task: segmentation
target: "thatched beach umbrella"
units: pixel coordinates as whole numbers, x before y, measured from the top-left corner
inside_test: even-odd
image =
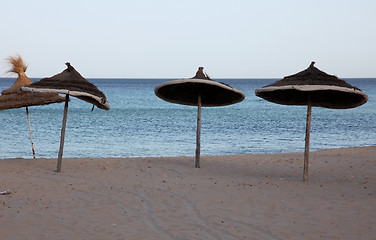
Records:
[[[200,168],[200,144],[201,122],[201,106],[207,107],[224,106],[234,104],[242,101],[245,97],[244,93],[225,84],[211,80],[203,71],[203,67],[200,67],[195,77],[188,79],[184,79],[171,81],[160,84],[155,89],[155,94],[160,98],[166,101],[183,105],[198,106],[197,124],[196,143],[195,168]]]
[[[28,122],[32,148],[33,158],[35,158],[35,154],[32,135],[28,106],[43,105],[54,103],[63,102],[64,98],[55,93],[37,93],[25,92],[21,91],[21,87],[30,85],[32,83],[25,73],[27,67],[20,56],[15,57],[9,57],[8,60],[13,67],[8,71],[18,74],[18,77],[15,83],[8,89],[2,91],[0,98],[0,110],[26,107],[27,118]]]
[[[256,90],[254,94],[271,102],[286,105],[307,105],[307,113],[306,132],[305,143],[304,166],[303,180],[307,182],[308,178],[309,146],[311,111],[311,107],[321,107],[335,109],[343,109],[354,108],[362,105],[367,102],[368,96],[359,89],[349,84],[335,76],[326,74],[315,67],[313,61],[310,66],[305,70],[293,75],[284,77],[283,79],[271,84]]]
[[[68,107],[69,95],[73,96],[85,101],[93,104],[99,108],[106,110],[110,110],[110,106],[103,92],[102,92],[93,84],[88,81],[79,74],[70,64],[71,63],[66,63],[67,69],[60,73],[49,78],[45,78],[28,86],[21,89],[24,91],[48,93],[57,93],[66,94],[65,101],[64,113],[62,130],[61,135],[60,147],[58,157],[57,172],[60,172],[62,159],[66,124]]]

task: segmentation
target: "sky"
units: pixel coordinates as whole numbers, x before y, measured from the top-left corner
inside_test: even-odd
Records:
[[[28,66],[26,74],[30,78],[50,77],[66,69],[65,62],[70,62],[85,78],[185,78],[194,76],[198,67],[202,66],[207,74],[213,78],[282,78],[306,69],[312,61],[316,62],[315,66],[323,71],[341,78],[359,78],[376,77],[376,0],[370,0],[230,0],[94,0],[88,1],[76,0],[53,1],[49,0],[0,0],[0,77],[16,77],[12,74],[7,72],[10,67],[6,59],[10,56],[20,55]]]

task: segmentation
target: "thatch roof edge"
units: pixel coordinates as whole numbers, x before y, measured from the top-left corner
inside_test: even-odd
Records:
[[[286,86],[273,86],[260,88],[255,90],[256,95],[260,92],[270,92],[280,90],[287,90],[308,91],[320,91],[329,90],[345,92],[358,94],[362,95],[368,99],[368,95],[363,92],[360,90],[353,88],[342,87],[338,86],[320,85],[288,85]]]
[[[240,95],[241,97],[233,101],[229,102],[226,104],[217,104],[215,103],[202,105],[205,106],[211,107],[216,106],[224,106],[233,104],[238,103],[244,100],[245,98],[245,94],[241,91],[234,88],[226,84],[218,82],[212,80],[202,79],[198,79],[191,78],[187,79],[182,79],[165,82],[155,87],[154,91],[156,96],[168,102],[173,103],[191,106],[198,106],[195,104],[191,104],[181,100],[167,98],[161,94],[160,94],[159,90],[164,87],[167,86],[172,85],[176,85],[188,83],[193,83],[210,85],[214,86],[219,87],[228,91],[234,92]]]
[[[55,93],[66,94],[77,97],[89,97],[94,99],[105,106],[109,111],[110,107],[110,106],[107,100],[92,94],[80,91],[72,91],[64,89],[55,89],[39,88],[25,87],[21,87],[21,90],[24,91],[32,92],[51,93]]]

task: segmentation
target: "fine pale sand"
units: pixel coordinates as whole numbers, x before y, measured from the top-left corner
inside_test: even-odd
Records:
[[[0,239],[187,239],[376,239],[376,146],[323,150],[310,153],[309,182],[302,182],[303,153],[273,154],[258,154],[227,156],[202,157],[201,169],[195,169],[193,157],[129,158],[91,159],[63,159],[62,172],[55,173],[57,159],[8,159],[0,160],[0,191],[10,190],[12,194],[0,195]]]

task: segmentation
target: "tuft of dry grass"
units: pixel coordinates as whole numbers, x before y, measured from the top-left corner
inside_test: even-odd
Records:
[[[18,55],[14,57],[10,57],[7,59],[12,66],[12,68],[7,72],[13,72],[18,74],[19,76],[22,73],[26,72],[27,68],[27,65],[23,63],[23,60],[20,55]]]

